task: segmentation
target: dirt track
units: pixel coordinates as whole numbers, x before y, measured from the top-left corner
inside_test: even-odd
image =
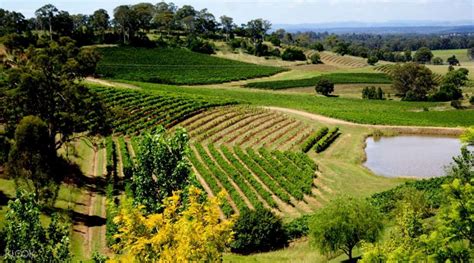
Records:
[[[360,124],[333,118],[298,110],[278,107],[268,106],[267,109],[293,114],[299,115],[313,120],[324,122],[330,124],[335,124],[364,127],[376,129],[380,129],[389,130],[404,134],[415,134],[438,135],[443,135],[458,136],[464,132],[462,128],[439,127],[409,126],[383,125]]]

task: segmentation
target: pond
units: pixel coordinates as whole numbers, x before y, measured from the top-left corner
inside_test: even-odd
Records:
[[[364,165],[376,174],[389,177],[412,177],[423,178],[436,177],[445,175],[445,168],[452,163],[452,157],[460,155],[461,141],[455,137],[451,137],[408,135],[402,135],[404,136],[384,137],[375,138],[371,137],[367,138],[365,151],[367,159]]]

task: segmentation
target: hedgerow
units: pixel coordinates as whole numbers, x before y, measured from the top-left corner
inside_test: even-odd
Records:
[[[304,153],[306,153],[325,135],[326,135],[329,129],[326,127],[322,127],[308,138],[303,144],[301,148]]]
[[[319,153],[323,151],[328,148],[333,141],[340,135],[339,128],[337,127],[334,128],[328,131],[328,133],[317,142],[315,146],[315,150],[318,154]]]

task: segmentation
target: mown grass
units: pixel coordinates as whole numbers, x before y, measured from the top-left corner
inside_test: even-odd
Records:
[[[446,108],[446,103],[393,101],[388,100],[382,101],[356,99],[354,98],[344,98],[326,97],[309,94],[292,93],[288,92],[236,88],[200,87],[181,87],[148,83],[135,82],[134,84],[146,90],[163,92],[161,91],[166,91],[184,94],[189,94],[218,97],[225,99],[231,98],[237,100],[250,103],[256,105],[285,107],[300,110],[358,123],[369,124],[393,125],[429,126],[452,127],[462,126],[467,127],[474,123],[474,110],[451,110],[438,111],[437,108]]]
[[[123,47],[99,48],[102,58],[98,65],[97,72],[107,78],[158,83],[188,85],[218,83],[272,75],[285,70],[281,68],[246,63],[193,52],[185,49],[177,48],[155,48],[149,49],[145,48]]]
[[[332,74],[327,74],[310,78],[303,79],[285,80],[274,81],[258,82],[252,82],[245,85],[245,87],[253,88],[266,89],[272,89],[274,90],[291,88],[315,86],[318,81],[322,78],[330,79],[334,84],[351,84],[358,83],[381,84],[386,84],[391,83],[391,79],[387,75],[383,73],[330,73]]]

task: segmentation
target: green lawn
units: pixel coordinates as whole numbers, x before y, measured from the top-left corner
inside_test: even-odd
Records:
[[[107,78],[148,82],[187,85],[218,83],[273,75],[284,70],[281,68],[246,63],[193,52],[180,48],[144,48],[122,47],[99,48],[102,58],[98,65],[97,72]]]
[[[445,63],[447,59],[448,58],[452,56],[455,55],[458,60],[459,60],[461,64],[461,66],[463,62],[467,62],[472,61],[468,56],[467,51],[467,49],[449,49],[447,50],[433,50],[432,52],[434,56],[434,57],[438,57],[442,58]]]
[[[347,98],[325,97],[312,94],[304,94],[279,91],[272,91],[249,89],[227,87],[223,88],[217,87],[181,87],[148,83],[135,82],[134,84],[141,87],[146,90],[155,91],[167,91],[184,94],[219,97],[223,99],[233,99],[257,105],[268,106],[276,106],[296,109],[354,122],[358,123],[373,124],[398,125],[427,126],[453,127],[460,126],[467,127],[474,123],[474,110],[456,110],[446,107],[446,103],[423,102],[385,101],[366,100],[351,98]]]

